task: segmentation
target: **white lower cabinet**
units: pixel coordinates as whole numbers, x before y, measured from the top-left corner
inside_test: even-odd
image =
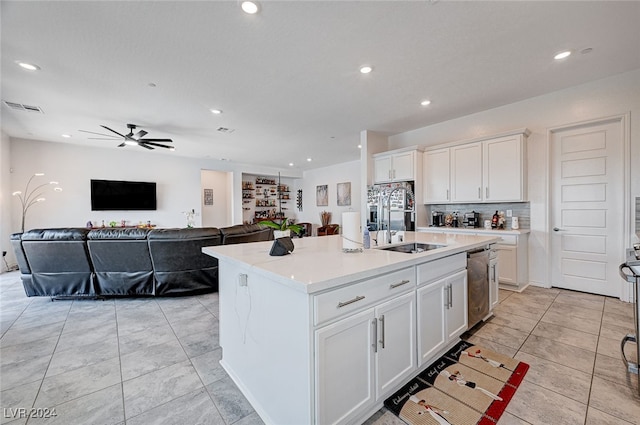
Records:
[[[317,404],[316,424],[334,424],[345,423],[361,415],[366,408],[390,392],[416,369],[415,329],[415,291],[408,293],[322,328],[316,331],[315,341],[317,350],[316,365],[317,374],[316,389]]]
[[[468,319],[467,304],[467,270],[463,269],[451,275],[424,284],[424,280],[419,279],[419,284],[424,286],[419,287],[417,291],[417,322],[418,366],[419,367],[432,360],[433,356],[443,349],[449,342],[458,337],[467,330]]]

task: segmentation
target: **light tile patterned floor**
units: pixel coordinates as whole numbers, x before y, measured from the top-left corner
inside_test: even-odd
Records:
[[[219,364],[221,350],[218,344],[218,294],[168,299],[122,299],[102,301],[51,301],[47,298],[27,298],[24,294],[18,272],[0,274],[0,417],[0,423],[26,424],[28,420],[11,417],[16,408],[56,407],[57,417],[47,419],[30,419],[27,424],[123,424],[132,425],[169,424],[192,425],[196,424],[243,425],[263,424],[261,420]],[[531,368],[499,424],[640,424],[640,400],[636,395],[637,377],[628,379],[618,353],[620,338],[632,330],[632,310],[630,305],[610,298],[559,290],[530,287],[521,294],[501,290],[501,302],[490,321],[473,329],[467,339],[527,362]],[[366,424],[384,425],[401,423],[384,409],[371,417]]]

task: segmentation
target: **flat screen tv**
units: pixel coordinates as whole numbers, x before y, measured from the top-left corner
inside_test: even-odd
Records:
[[[129,210],[156,210],[157,206],[156,189],[156,182],[150,182],[119,181],[107,180],[95,180],[91,179],[91,211],[98,211]]]

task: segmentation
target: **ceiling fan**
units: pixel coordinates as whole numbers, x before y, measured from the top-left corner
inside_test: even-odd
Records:
[[[117,147],[123,147],[127,145],[136,145],[151,150],[155,147],[167,148],[165,149],[175,150],[174,146],[164,144],[168,143],[172,143],[172,139],[165,139],[143,138],[148,133],[144,130],[140,130],[133,134],[137,127],[135,124],[127,124],[127,128],[129,129],[129,133],[125,135],[118,132],[106,126],[102,125],[100,126],[125,140]],[[117,139],[117,137],[110,134],[97,133],[80,129],[79,131],[102,136],[107,136],[107,138],[99,138],[89,137],[89,139],[100,140],[110,140]]]

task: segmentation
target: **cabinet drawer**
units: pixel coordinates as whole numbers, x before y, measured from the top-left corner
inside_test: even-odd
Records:
[[[501,235],[502,240],[498,242],[499,244],[508,245],[517,245],[517,236],[515,235]]]
[[[415,269],[411,267],[399,271],[390,273],[337,289],[314,297],[314,321],[316,325],[355,311],[361,308],[415,288],[416,284]]]
[[[418,265],[417,268],[417,279],[419,284],[426,283],[447,275],[451,274],[456,271],[466,268],[466,253],[460,253],[455,255]]]

